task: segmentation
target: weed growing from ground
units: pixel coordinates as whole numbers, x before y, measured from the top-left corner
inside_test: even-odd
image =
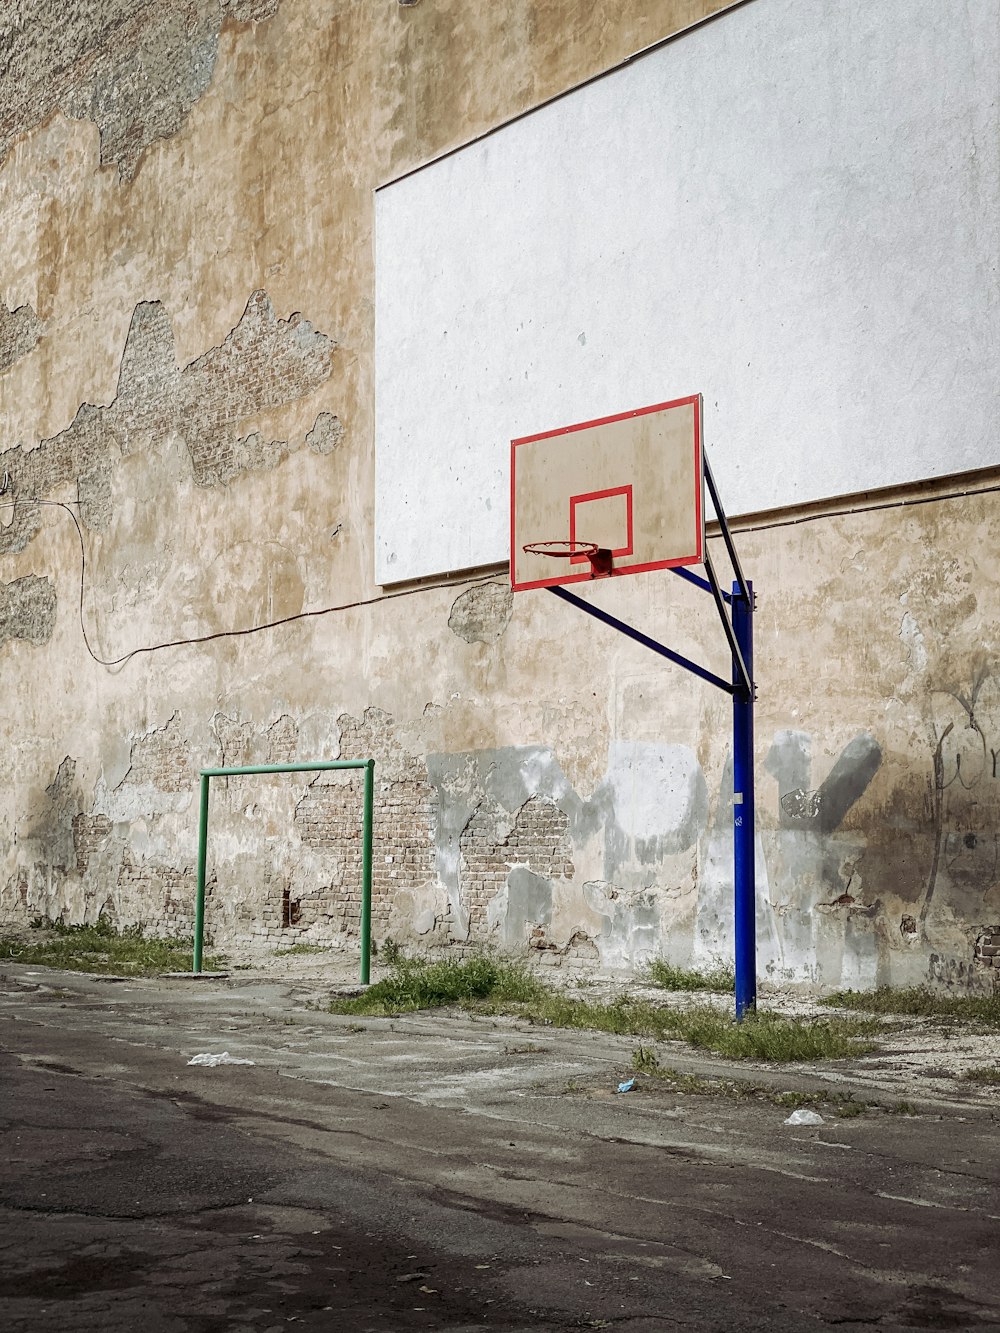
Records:
[[[458,961],[431,962],[398,957],[389,976],[356,997],[332,1001],[332,1013],[389,1015],[456,1003],[476,1012],[517,1017],[538,1025],[602,1031],[657,1040],[676,1040],[735,1059],[756,1059],[779,1062],[845,1058],[874,1049],[873,1037],[881,1029],[877,1020],[834,1017],[805,1020],[764,1013],[750,1016],[738,1024],[732,1016],[701,1003],[683,1009],[667,1008],[623,994],[606,1005],[568,997],[542,984],[524,965],[486,955]]]
[[[962,1076],[965,1080],[987,1084],[1000,1084],[1000,1064],[991,1066],[981,1066],[968,1069]]]
[[[874,1099],[857,1097],[852,1093],[781,1091],[754,1081],[706,1077],[682,1072],[668,1066],[661,1066],[655,1052],[641,1045],[633,1052],[632,1065],[638,1073],[669,1083],[672,1088],[682,1094],[720,1097],[737,1101],[762,1101],[789,1110],[820,1107],[840,1118],[855,1118],[869,1109],[879,1109],[892,1113],[905,1105],[908,1113],[915,1113],[908,1102],[885,1106]]]
[[[320,954],[329,952],[328,946],[303,941],[286,948],[277,950],[275,955],[279,958]]]
[[[486,1000],[496,1005],[532,1001],[544,994],[544,988],[523,965],[484,955],[460,961],[445,960],[430,962],[399,956],[393,962],[391,975],[371,986],[359,996],[331,1002],[331,1012],[349,1014],[372,1014],[384,1016],[428,1008]]]
[[[720,964],[707,971],[690,970],[677,967],[662,959],[654,959],[647,965],[643,979],[652,985],[674,992],[690,992],[705,991],[723,994],[733,993],[735,989],[735,972],[732,966]]]
[[[841,991],[824,998],[821,1003],[827,1006],[862,1011],[874,1014],[920,1016],[971,1021],[993,1026],[1000,1026],[1000,991],[987,995],[959,995],[943,994],[922,986],[906,988],[882,987],[870,992]]]
[[[0,960],[98,974],[149,975],[170,971],[189,971],[192,963],[192,945],[190,940],[177,937],[155,938],[146,936],[144,928],[138,925],[119,930],[102,918],[92,925],[69,925],[64,922],[36,918],[31,924],[31,934],[26,937],[0,935]],[[206,970],[216,970],[221,959],[206,956],[203,963]]]

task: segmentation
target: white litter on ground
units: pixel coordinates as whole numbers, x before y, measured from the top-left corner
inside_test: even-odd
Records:
[[[806,1125],[819,1125],[824,1123],[823,1118],[817,1113],[811,1110],[805,1109],[796,1109],[783,1123],[787,1125],[799,1126]]]
[[[186,1063],[190,1065],[214,1067],[221,1065],[254,1065],[255,1061],[231,1056],[227,1051],[220,1054],[201,1053],[195,1056]]]

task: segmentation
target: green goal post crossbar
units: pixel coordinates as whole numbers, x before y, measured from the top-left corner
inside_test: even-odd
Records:
[[[193,974],[201,973],[203,956],[206,883],[207,843],[210,780],[215,777],[364,769],[364,802],[363,825],[361,930],[361,984],[368,984],[370,979],[374,790],[374,759],[358,759],[305,763],[253,765],[202,769],[200,773],[201,784],[198,849],[197,886],[193,962]]]

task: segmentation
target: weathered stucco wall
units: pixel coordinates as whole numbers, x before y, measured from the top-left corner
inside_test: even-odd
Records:
[[[429,945],[489,939],[551,961],[628,967],[657,952],[684,963],[726,955],[730,946],[729,701],[540,592],[512,597],[501,576],[382,594],[373,582],[373,187],[603,68],[722,3],[668,0],[470,6],[455,0],[176,2],[78,8],[70,25],[57,4],[34,6],[44,21],[0,20],[8,73],[0,135],[0,473],[0,625],[7,780],[0,787],[0,918],[107,916],[164,931],[191,929],[199,766],[373,755],[377,762],[375,933]],[[759,926],[763,977],[827,985],[928,979],[979,986],[999,918],[1000,690],[997,493],[984,475],[977,495],[950,496],[950,489],[884,496],[868,511],[787,514],[743,525],[740,550],[758,589]],[[233,779],[213,790],[211,930],[227,946],[357,940],[360,803],[356,778],[320,778]],[[651,575],[593,591],[618,614],[723,671],[722,636],[697,590]]]

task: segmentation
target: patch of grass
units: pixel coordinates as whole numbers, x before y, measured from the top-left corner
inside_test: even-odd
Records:
[[[280,958],[292,956],[299,956],[321,954],[329,951],[327,946],[303,941],[284,949],[276,950],[276,956]]]
[[[336,1013],[389,1015],[456,1003],[479,1012],[515,1016],[539,1025],[602,1031],[657,1040],[680,1040],[730,1058],[784,1062],[844,1058],[874,1049],[873,1036],[881,1029],[877,1020],[835,1017],[807,1020],[760,1013],[737,1024],[733,1016],[704,1004],[673,1010],[623,994],[606,1005],[573,998],[547,988],[522,965],[487,955],[459,961],[432,962],[402,958],[394,964],[392,974],[356,997],[331,1002],[330,1011]]]
[[[560,1027],[594,1029],[621,1035],[684,1041],[695,1047],[735,1059],[756,1059],[778,1062],[844,1058],[874,1049],[873,1035],[880,1029],[877,1021],[860,1019],[796,1019],[763,1012],[737,1023],[732,1015],[703,1004],[681,1009],[668,1009],[624,995],[606,1005],[594,1004],[549,992],[529,1005],[509,1006],[505,1009],[531,1021]]]
[[[359,996],[333,1001],[329,1007],[332,1013],[389,1015],[429,1008],[487,1000],[493,1005],[504,1005],[537,1000],[546,990],[522,965],[484,955],[460,961],[446,960],[431,962],[400,957],[394,962],[391,975],[372,985]]]
[[[981,1023],[991,1026],[1000,1026],[1000,991],[990,995],[955,995],[936,992],[925,986],[907,988],[881,987],[867,993],[851,990],[837,992],[823,999],[821,1003],[826,1006],[887,1015],[917,1016],[963,1020]]]
[[[723,994],[733,993],[735,989],[735,972],[733,966],[720,964],[708,971],[690,970],[677,967],[662,959],[654,959],[646,967],[644,978],[649,984],[674,992],[689,992],[706,991]]]
[[[32,965],[101,974],[150,975],[170,971],[189,971],[192,964],[192,944],[190,940],[176,937],[157,938],[147,937],[142,926],[134,926],[119,930],[103,919],[92,925],[69,925],[61,921],[47,922],[36,918],[28,936],[0,935],[0,959]],[[210,971],[218,968],[221,958],[205,956],[203,966]]]
[[[839,1118],[854,1118],[863,1114],[866,1108],[879,1105],[876,1101],[867,1099],[858,1099],[846,1094],[843,1099],[837,1101],[834,1108]]]
[[[1000,1065],[974,1067],[969,1069],[961,1076],[965,1080],[987,1084],[1000,1084]]]

